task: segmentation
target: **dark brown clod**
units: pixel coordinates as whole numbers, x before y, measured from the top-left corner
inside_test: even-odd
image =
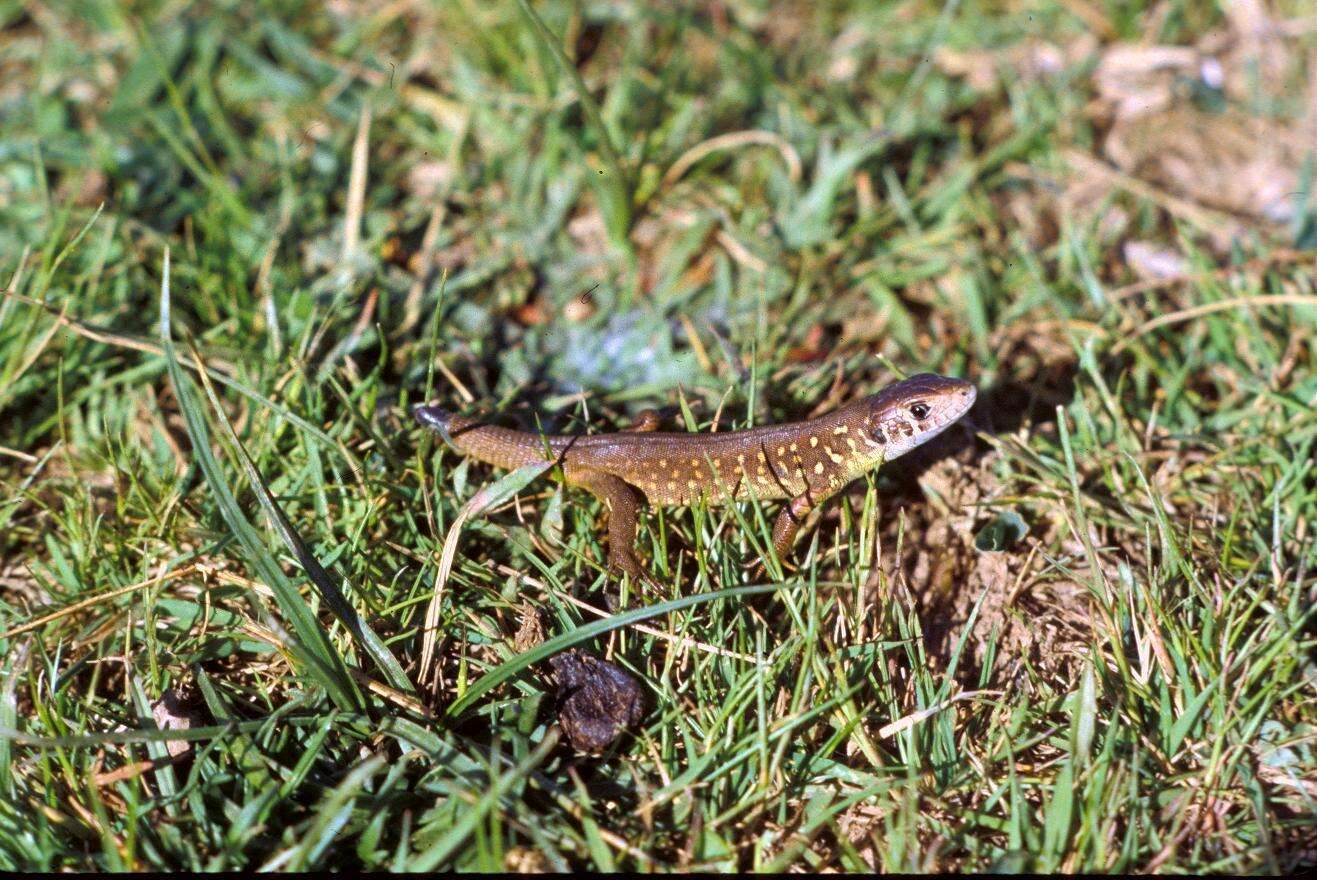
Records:
[[[552,656],[548,661],[556,676],[558,687],[559,721],[570,743],[580,751],[595,754],[605,751],[629,726],[638,723],[643,713],[642,694],[639,684],[627,673],[618,667],[583,651],[574,649]]]

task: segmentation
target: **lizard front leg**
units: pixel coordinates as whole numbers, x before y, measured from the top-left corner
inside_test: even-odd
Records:
[[[783,506],[776,519],[773,530],[773,546],[779,560],[785,560],[804,520],[812,511],[823,504],[831,495],[816,495],[808,491],[793,498]]]
[[[636,489],[618,477],[594,471],[585,471],[569,475],[570,482],[589,491],[602,501],[608,509],[608,566],[616,573],[624,573],[657,588],[658,583],[641,564],[634,551],[641,498]],[[616,610],[616,594],[609,593],[607,597],[611,610]]]

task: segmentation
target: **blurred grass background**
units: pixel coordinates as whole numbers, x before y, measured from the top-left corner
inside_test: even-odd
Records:
[[[320,868],[1179,871],[1282,872],[1317,861],[1313,619],[1317,506],[1315,341],[1317,6],[1294,2],[598,3],[594,2],[0,3],[0,868],[33,870]],[[546,482],[493,484],[492,509],[463,523],[451,573],[440,574],[441,547],[464,505],[496,476],[455,459],[404,417],[420,398],[563,431],[611,430],[647,405],[702,431],[804,417],[923,369],[972,378],[982,394],[966,426],[855,486],[801,537],[794,570],[752,575],[769,509],[651,511],[640,541],[669,592],[637,598],[639,629],[606,619],[599,504]],[[598,759],[558,743],[543,644],[575,641],[635,673],[649,705],[635,734]]]

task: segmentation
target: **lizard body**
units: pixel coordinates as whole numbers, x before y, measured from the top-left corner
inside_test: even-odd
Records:
[[[650,410],[634,428],[616,433],[589,435],[542,435],[495,426],[427,404],[412,409],[418,422],[441,432],[460,453],[508,470],[552,458],[561,465],[567,484],[586,488],[609,507],[609,561],[612,568],[648,579],[633,551],[638,511],[643,499],[654,505],[683,506],[699,502],[718,504],[734,500],[790,498],[775,522],[772,542],[780,557],[787,553],[805,516],[855,478],[937,436],[962,416],[974,402],[977,389],[967,381],[922,373],[814,419],[722,433],[657,432],[657,415]]]

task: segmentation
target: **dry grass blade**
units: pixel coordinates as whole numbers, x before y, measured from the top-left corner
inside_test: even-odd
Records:
[[[885,725],[878,730],[877,735],[880,739],[893,736],[911,727],[936,715],[957,702],[976,698],[982,696],[999,696],[1004,692],[997,690],[979,690],[963,692],[939,702],[935,705],[903,717]]]
[[[494,506],[501,504],[555,464],[553,460],[523,466],[507,474],[492,484],[481,489],[464,504],[446,534],[435,580],[434,593],[427,607],[423,628],[422,650],[420,663],[422,680],[432,684],[437,680],[434,658],[439,632],[438,627],[446,584],[451,574],[461,530],[467,520]]]
[[[341,260],[344,271],[349,272],[358,247],[365,198],[369,152],[369,134],[371,123],[371,109],[369,103],[364,103],[361,108],[356,136],[353,145],[345,214],[343,223]]]
[[[203,570],[205,566],[201,564],[192,564],[180,569],[170,572],[130,585],[85,599],[8,630],[0,632],[0,639],[10,638],[33,630],[88,608],[95,607],[111,599],[139,590],[165,583]]]
[[[37,456],[18,450],[8,448],[0,445],[0,455],[12,457],[29,464],[34,464],[39,460]]]
[[[749,145],[760,145],[773,147],[778,151],[787,167],[788,179],[793,183],[799,182],[802,176],[802,163],[796,150],[781,135],[768,131],[751,131],[733,132],[713,137],[689,149],[678,158],[664,174],[663,183],[669,187],[682,177],[692,167],[706,157],[716,152],[730,150]]]

